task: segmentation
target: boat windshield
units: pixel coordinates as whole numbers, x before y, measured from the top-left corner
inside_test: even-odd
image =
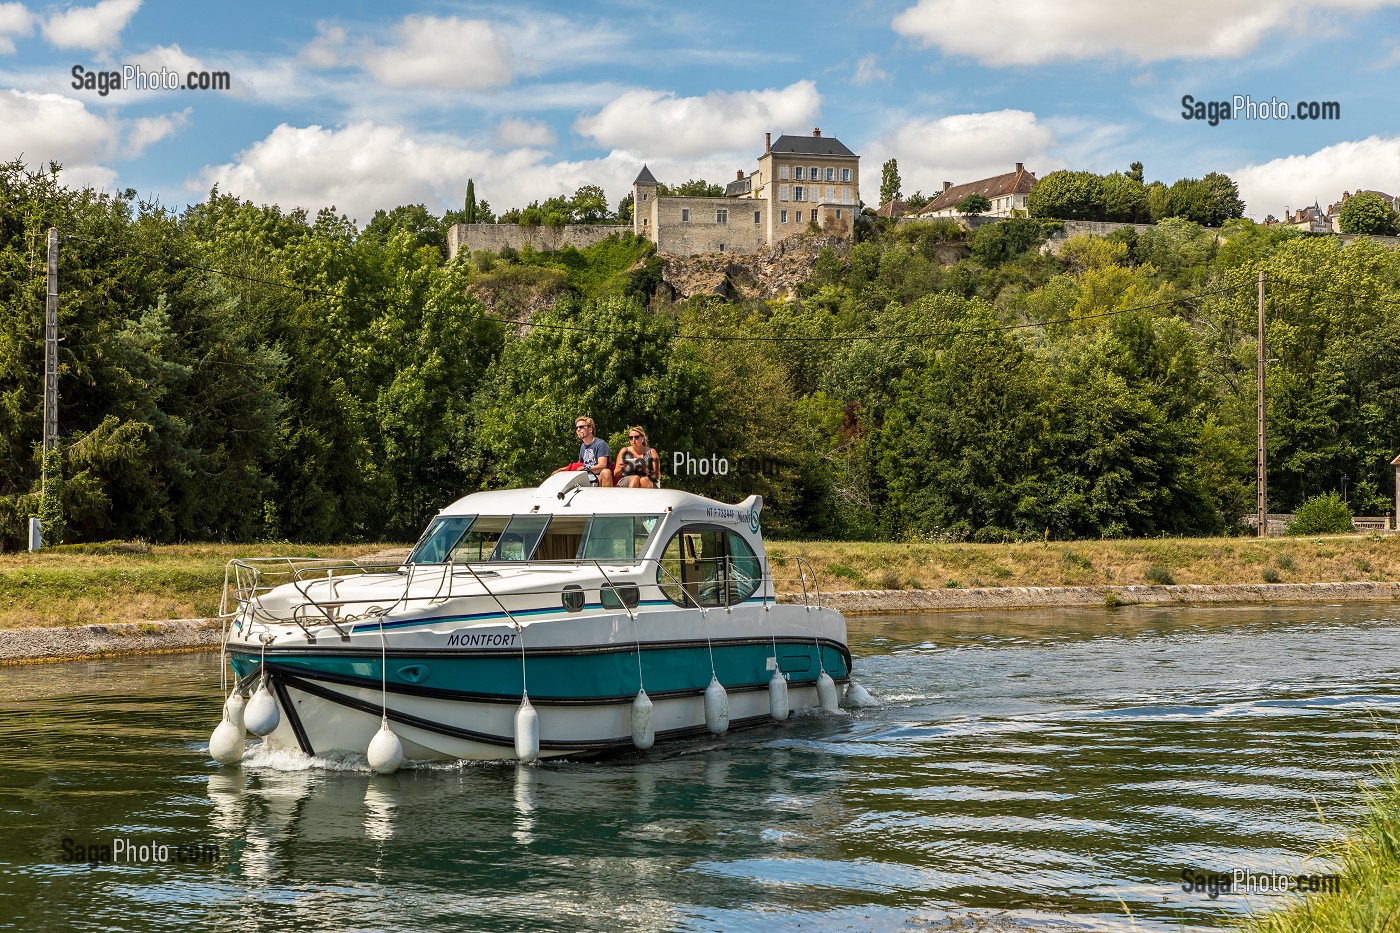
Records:
[[[652,534],[660,523],[660,516],[552,516],[531,514],[511,516],[440,516],[434,519],[407,560],[410,564],[433,564],[459,562],[571,561],[575,560],[630,561],[641,557]]]

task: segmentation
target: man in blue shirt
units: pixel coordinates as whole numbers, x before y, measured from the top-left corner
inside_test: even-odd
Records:
[[[575,419],[575,429],[580,441],[580,452],[578,465],[571,468],[584,470],[594,476],[598,486],[609,487],[614,485],[613,473],[610,467],[610,449],[606,442],[595,436],[595,422],[591,417],[580,416]]]

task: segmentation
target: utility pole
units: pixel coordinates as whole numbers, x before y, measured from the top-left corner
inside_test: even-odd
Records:
[[[57,409],[58,403],[57,380],[58,318],[58,235],[55,227],[48,230],[44,391],[43,451],[46,455],[57,442]],[[46,470],[43,483],[47,486],[48,477]]]
[[[1258,276],[1257,395],[1257,489],[1258,535],[1261,539],[1267,536],[1267,469],[1265,403],[1266,342],[1265,333],[1265,272],[1261,269]]]

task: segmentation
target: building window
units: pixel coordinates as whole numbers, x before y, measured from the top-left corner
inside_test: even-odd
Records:
[[[761,212],[756,210],[753,213],[754,224],[761,224]]]
[[[838,208],[835,212],[835,216],[837,220],[842,219],[842,211]]]
[[[805,190],[803,186],[793,186],[793,201],[800,202],[805,200]]]
[[[835,169],[828,166],[825,170],[824,180],[831,181],[835,180]]]
[[[717,209],[715,213],[715,222],[718,224],[727,224],[728,216],[728,209]]]
[[[779,165],[779,179],[786,180],[789,178],[789,166],[785,165]]]
[[[809,174],[808,176],[810,180],[815,181],[820,180],[820,169],[816,166],[809,168]]]
[[[681,211],[681,223],[690,223],[690,210],[687,208],[683,208]]]
[[[818,220],[818,209],[813,208],[810,212],[810,219],[812,223],[816,223]]]
[[[851,187],[845,187],[843,190],[843,202],[848,204],[853,203],[851,191]]]
[[[841,181],[848,182],[852,180],[852,173],[850,168],[843,168],[841,171]]]
[[[789,186],[785,185],[779,185],[779,200],[784,201],[789,200]]]
[[[784,224],[788,223],[788,210],[780,210],[780,223]]]
[[[834,202],[836,198],[835,187],[827,187],[827,193],[826,200],[829,202]]]

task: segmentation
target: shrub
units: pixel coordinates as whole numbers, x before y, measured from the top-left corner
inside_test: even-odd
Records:
[[[1271,567],[1264,567],[1261,572],[1261,578],[1264,583],[1273,584],[1279,583],[1281,578],[1277,570]]]
[[[1275,562],[1277,567],[1282,570],[1291,572],[1296,570],[1296,563],[1291,555],[1284,554],[1277,557]]]
[[[1145,571],[1145,576],[1149,583],[1156,585],[1174,585],[1175,581],[1169,569],[1163,565],[1157,564],[1152,564],[1147,567]]]
[[[1301,535],[1349,532],[1353,530],[1351,510],[1338,493],[1330,492],[1307,499],[1297,510],[1295,519],[1286,528],[1288,534]]]

